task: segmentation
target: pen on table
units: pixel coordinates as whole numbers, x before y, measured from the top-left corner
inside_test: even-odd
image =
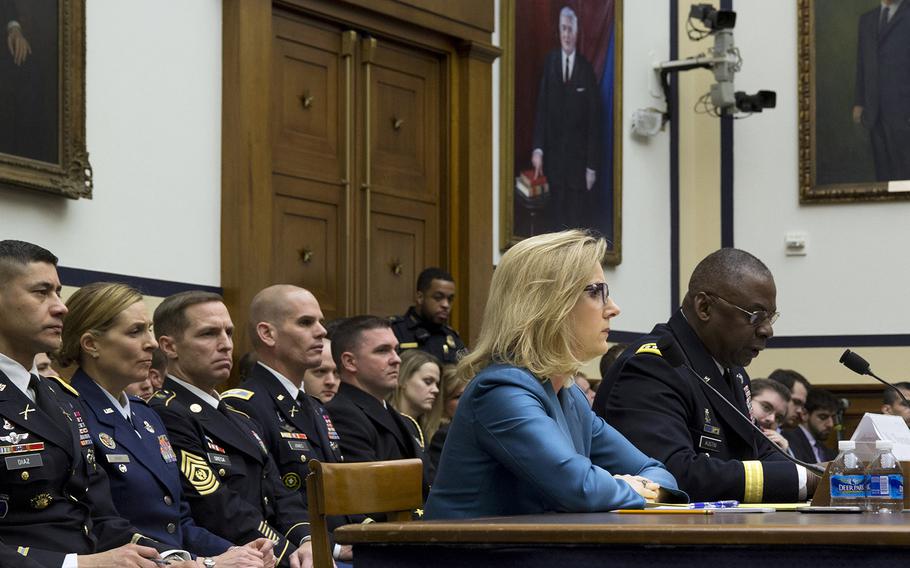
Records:
[[[624,509],[611,511],[611,512],[621,514],[649,514],[664,515],[668,514],[697,515],[710,515],[714,513],[714,511],[710,509],[690,509],[679,508],[677,509]]]
[[[735,500],[723,500],[725,501],[705,502],[697,502],[688,504],[688,509],[700,509],[723,508],[733,508],[739,506],[739,502]]]

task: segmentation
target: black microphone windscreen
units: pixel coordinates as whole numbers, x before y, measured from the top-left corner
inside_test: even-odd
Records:
[[[870,365],[864,358],[848,349],[842,355],[839,362],[854,372],[862,375],[866,375],[870,373]]]
[[[683,366],[685,359],[681,349],[676,341],[670,336],[660,336],[657,342],[657,347],[664,359],[673,367]]]

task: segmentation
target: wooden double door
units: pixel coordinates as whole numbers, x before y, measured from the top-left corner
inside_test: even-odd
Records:
[[[387,315],[402,313],[412,301],[417,274],[426,266],[445,265],[445,166],[448,112],[444,84],[444,56],[426,50],[309,17],[277,11],[272,15],[272,44],[270,120],[272,168],[272,281],[302,286],[316,293],[326,318],[365,313]]]

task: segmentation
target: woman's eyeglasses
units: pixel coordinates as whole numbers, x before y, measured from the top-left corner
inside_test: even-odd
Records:
[[[590,298],[595,300],[599,299],[603,305],[606,305],[609,295],[609,287],[607,283],[603,282],[600,282],[595,284],[591,284],[584,287],[583,290]]]

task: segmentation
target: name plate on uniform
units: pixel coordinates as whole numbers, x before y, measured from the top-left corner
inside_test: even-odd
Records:
[[[716,452],[720,450],[720,446],[722,442],[722,440],[705,436],[701,436],[699,442],[699,448],[702,449]]]
[[[109,463],[130,463],[130,459],[129,455],[125,454],[107,454],[106,458]]]
[[[15,470],[43,466],[43,461],[41,455],[36,453],[27,455],[6,457],[5,460],[6,466],[8,470]]]
[[[289,440],[288,442],[291,449],[296,451],[300,451],[309,452],[311,448],[310,449],[309,443],[305,441]]]
[[[207,453],[208,461],[213,464],[222,465],[230,467],[231,463],[230,458],[226,455],[214,453]]]

